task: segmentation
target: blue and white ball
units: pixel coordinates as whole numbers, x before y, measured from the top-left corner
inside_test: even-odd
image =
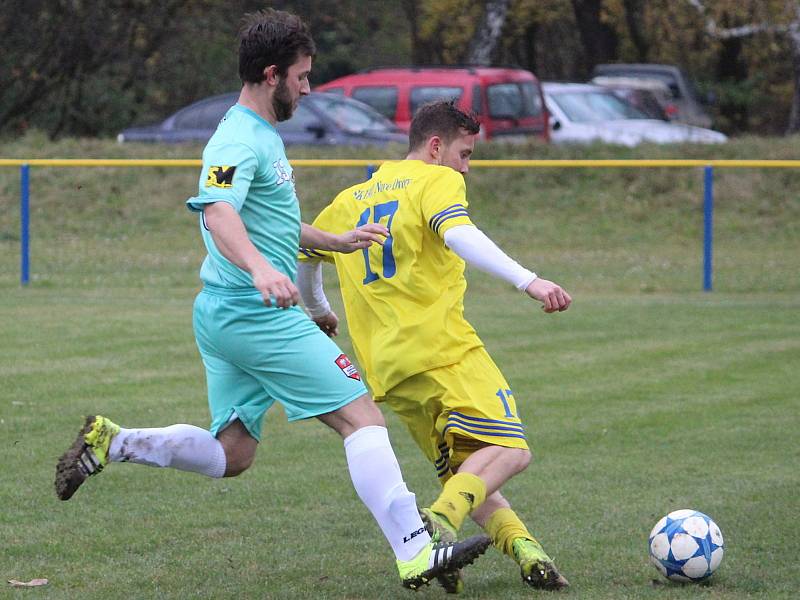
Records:
[[[662,575],[671,580],[685,582],[698,582],[706,579],[712,575],[721,563],[724,551],[723,536],[717,524],[707,515],[691,509],[684,509],[671,512],[659,521],[652,530],[649,537],[649,549],[651,562]]]

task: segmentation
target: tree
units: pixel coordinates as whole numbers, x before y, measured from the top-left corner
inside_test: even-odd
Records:
[[[465,61],[469,64],[490,65],[492,56],[498,44],[510,5],[510,0],[486,0],[482,19],[470,41]]]
[[[643,63],[648,62],[649,45],[643,30],[644,0],[623,0],[622,5],[623,5],[625,22],[627,26],[627,32],[636,51],[636,60]]]
[[[776,122],[794,132],[800,130],[800,0],[681,0],[677,2],[636,0],[401,0],[395,4],[379,0],[273,0],[272,7],[298,13],[309,23],[318,47],[311,82],[318,83],[366,67],[405,63],[426,64],[515,64],[531,70],[542,79],[582,80],[596,63],[609,61],[669,63],[679,65],[719,94],[722,128],[735,131],[749,128],[774,133]],[[159,120],[195,99],[238,89],[236,36],[242,14],[264,8],[263,0],[25,0],[5,0],[0,16],[0,50],[4,68],[0,70],[0,133],[17,133],[29,126],[45,129],[52,135],[109,135],[131,124]]]
[[[515,0],[511,5],[497,53],[498,62],[519,65],[530,70],[542,79],[573,79],[581,68],[580,62],[583,52],[581,41],[577,33],[574,11],[570,3],[565,0]]]
[[[603,9],[603,0],[571,0],[576,22],[584,50],[583,70],[587,75],[597,63],[612,62],[617,58],[618,37],[614,28],[609,25],[604,18]]]
[[[784,0],[782,5],[784,16],[789,23],[778,23],[768,14],[760,20],[752,20],[741,25],[728,27],[718,25],[717,19],[713,17],[702,0],[686,0],[704,18],[706,34],[718,40],[728,40],[745,38],[765,33],[782,36],[788,39],[791,50],[791,59],[793,79],[793,91],[792,104],[786,133],[795,133],[800,132],[800,0]],[[764,2],[753,8],[764,10],[769,3]],[[748,16],[756,11],[748,11]]]
[[[97,117],[103,106],[119,102],[119,97],[129,93],[140,72],[140,68],[174,29],[180,0],[163,0],[158,2],[113,0],[101,3],[58,0],[49,2],[41,0],[17,0],[0,12],[0,51],[11,64],[12,68],[0,70],[0,128],[22,127],[26,120],[38,116],[53,136],[65,131],[86,135],[97,133],[102,126]]]
[[[796,3],[794,9],[794,18],[788,27],[788,35],[791,43],[792,53],[792,61],[794,84],[793,99],[789,122],[787,129],[787,133],[796,133],[800,132],[800,3]]]
[[[439,64],[443,63],[443,45],[441,37],[442,28],[437,19],[428,16],[425,0],[402,0],[402,8],[409,25],[411,48],[411,62],[416,65]]]

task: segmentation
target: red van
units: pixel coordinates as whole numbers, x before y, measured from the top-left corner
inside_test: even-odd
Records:
[[[316,91],[340,93],[368,104],[395,122],[407,133],[413,113],[421,105],[432,100],[458,98],[457,105],[463,110],[470,111],[476,115],[481,124],[481,138],[514,141],[530,134],[549,142],[548,115],[539,81],[531,72],[523,69],[473,66],[455,67],[438,67],[377,68],[342,77],[316,87]]]

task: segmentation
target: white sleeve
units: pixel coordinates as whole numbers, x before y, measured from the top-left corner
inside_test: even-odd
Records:
[[[304,304],[308,312],[312,318],[321,317],[327,315],[331,310],[330,305],[325,295],[322,281],[322,262],[318,260],[298,261],[297,268],[297,286]]]
[[[451,228],[444,233],[444,243],[469,265],[509,282],[523,292],[537,277],[535,273],[523,267],[506,254],[489,238],[479,229],[472,225],[460,225]]]

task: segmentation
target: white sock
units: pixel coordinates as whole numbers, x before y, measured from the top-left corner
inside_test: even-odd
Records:
[[[407,561],[417,555],[430,540],[419,515],[414,495],[407,488],[389,440],[386,428],[379,426],[369,426],[359,429],[344,440],[346,456],[352,481],[358,495],[374,516],[395,554],[397,559]]]
[[[209,431],[187,424],[178,424],[162,428],[128,429],[121,428],[119,433],[112,438],[109,450],[109,460],[115,462],[130,462],[159,467],[169,467],[198,473],[217,478],[224,476],[226,465],[226,459],[224,450],[221,444]]]

